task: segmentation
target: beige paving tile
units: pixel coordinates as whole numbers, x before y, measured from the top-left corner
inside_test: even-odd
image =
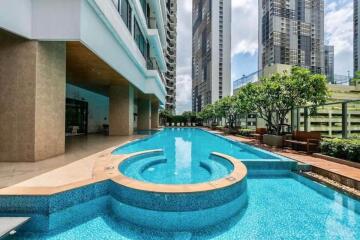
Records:
[[[26,163],[20,162],[0,162],[0,188],[3,188],[11,186],[26,186],[31,187],[58,186],[92,177],[92,173],[95,159],[98,153],[107,149],[118,146],[126,142],[139,138],[144,136],[132,136],[126,137],[122,136],[118,137],[109,137],[97,134],[93,135],[75,137],[66,139],[66,153],[52,158],[37,162]]]

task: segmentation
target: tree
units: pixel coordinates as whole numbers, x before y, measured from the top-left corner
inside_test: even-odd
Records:
[[[228,96],[223,98],[219,100],[215,103],[215,108],[219,115],[221,117],[225,118],[227,124],[230,129],[234,129],[235,127],[236,119],[238,115],[245,112],[246,111],[243,107],[241,100],[238,95],[234,95],[236,96]]]
[[[172,122],[174,117],[171,111],[165,109],[161,109],[159,114],[160,120],[163,126],[164,125],[167,123],[171,123]]]
[[[259,83],[249,84],[240,90],[239,95],[244,102],[243,104],[250,110],[257,112],[259,116],[266,121],[268,130],[271,133],[279,135],[281,134],[282,127],[285,123],[287,114],[294,108],[304,106],[309,104],[314,105],[322,104],[326,102],[328,96],[326,76],[318,74],[312,74],[309,70],[298,67],[293,67],[290,73],[286,72],[280,74],[278,73],[268,77],[263,78]]]
[[[195,123],[197,120],[197,116],[196,112],[188,111],[184,111],[186,112],[183,112],[182,116],[185,118],[187,123]]]
[[[219,117],[219,113],[214,104],[209,104],[205,106],[199,114],[199,117],[206,121],[210,121],[212,125],[216,125],[217,124],[217,120]]]
[[[360,71],[356,71],[355,74],[355,75],[350,84],[353,85],[360,84]]]

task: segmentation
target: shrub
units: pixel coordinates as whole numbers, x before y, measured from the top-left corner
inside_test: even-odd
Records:
[[[348,160],[358,162],[360,162],[360,139],[341,139],[335,138],[337,139],[326,139],[321,142],[321,152],[325,154],[331,156]]]

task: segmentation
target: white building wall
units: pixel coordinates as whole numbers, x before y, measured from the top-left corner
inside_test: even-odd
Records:
[[[158,98],[161,103],[165,103],[166,90],[157,70],[148,70],[145,61],[132,36],[126,27],[121,17],[113,5],[112,1],[97,0],[0,0],[0,27],[29,39],[44,41],[80,41],[116,71],[123,76],[132,84],[146,94],[153,94]],[[160,5],[161,1],[154,1],[156,7],[161,10]],[[165,32],[165,26],[160,25],[160,32]],[[165,46],[157,45],[151,47],[161,48]]]
[[[32,27],[31,29],[32,17],[32,12],[31,5],[32,5],[30,0],[0,0],[0,27],[6,30],[24,37],[27,37],[31,35]]]

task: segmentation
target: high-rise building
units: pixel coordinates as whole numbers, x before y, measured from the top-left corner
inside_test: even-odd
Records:
[[[205,105],[210,104],[223,97],[231,95],[231,0],[193,0],[193,7],[192,11],[193,19],[192,31],[193,35],[192,44],[192,107],[193,111],[199,112]]]
[[[276,64],[284,64],[292,66],[295,65],[310,69],[314,73],[325,73],[324,54],[324,0],[259,0],[259,68],[264,68]]]
[[[324,61],[325,67],[325,74],[329,83],[334,83],[334,46],[325,45],[325,57]]]
[[[166,101],[166,109],[174,113],[176,106],[176,46],[177,46],[176,42],[177,32],[176,28],[177,24],[177,0],[166,0],[167,15],[167,19],[166,32],[167,38],[166,59],[167,71],[165,74],[166,88],[167,92]]]
[[[353,45],[354,51],[353,49],[354,59],[354,72],[359,71],[360,69],[360,35],[359,37],[360,31],[360,26],[359,22],[360,18],[360,9],[359,0],[354,0],[354,41]]]
[[[65,153],[65,142],[69,140],[66,136],[74,137],[91,133],[102,132],[112,135],[132,135],[134,131],[150,130],[158,127],[159,120],[158,116],[159,106],[166,104],[166,90],[163,75],[166,70],[166,60],[164,50],[166,46],[166,1],[134,0],[90,1],[39,1],[35,0],[25,1],[2,0],[0,10],[0,123],[2,131],[0,138],[0,161],[24,161],[28,162],[41,160]]]

